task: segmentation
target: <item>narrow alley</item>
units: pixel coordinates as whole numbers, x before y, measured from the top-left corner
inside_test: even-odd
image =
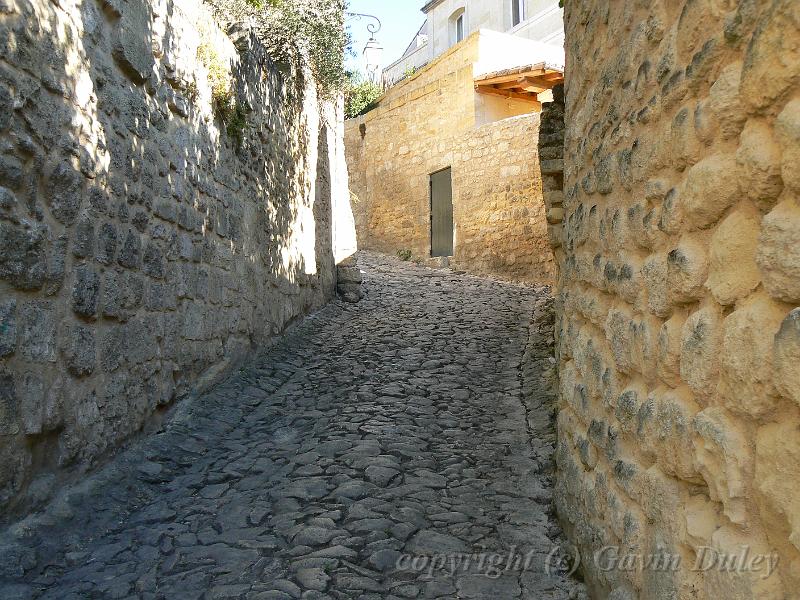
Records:
[[[179,405],[164,431],[141,439],[95,475],[54,502],[46,512],[15,525],[0,542],[4,560],[0,567],[0,598],[214,598],[270,599],[487,598],[581,598],[580,585],[558,573],[547,574],[550,553],[564,544],[552,511],[555,391],[552,370],[552,315],[548,289],[513,285],[362,253],[365,298],[357,306],[336,302],[301,323],[224,384],[196,400]]]

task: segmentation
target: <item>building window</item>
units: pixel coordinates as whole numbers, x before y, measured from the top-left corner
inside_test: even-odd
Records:
[[[464,8],[460,8],[450,16],[449,21],[450,45],[454,45],[464,40],[467,32],[466,21],[466,14]]]
[[[524,0],[511,0],[512,8],[512,27],[516,26],[521,23],[524,19]]]

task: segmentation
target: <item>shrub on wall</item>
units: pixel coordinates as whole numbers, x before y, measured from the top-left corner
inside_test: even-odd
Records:
[[[362,79],[358,73],[348,73],[348,81],[345,90],[345,118],[354,118],[372,110],[376,105],[378,100],[382,94],[382,89],[376,84],[371,81]]]

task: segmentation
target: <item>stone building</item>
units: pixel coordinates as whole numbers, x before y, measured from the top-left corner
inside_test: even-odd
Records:
[[[330,102],[318,103],[312,78],[302,90],[274,65],[255,37],[244,30],[223,31],[202,3],[191,0],[104,2],[9,0],[0,3],[0,501],[0,515],[32,509],[61,486],[70,470],[89,467],[155,419],[177,398],[209,386],[297,318],[326,303],[336,288],[336,262],[356,250],[343,153],[342,107]],[[214,111],[212,81],[218,85],[224,72],[241,115],[237,126],[226,125]]]
[[[536,151],[541,103],[549,98],[549,89],[562,78],[563,49],[530,39],[539,21],[528,19],[514,25],[494,3],[468,2],[459,8],[451,1],[429,3],[424,9],[428,15],[426,52],[434,57],[422,68],[388,89],[375,108],[361,117],[346,122],[345,141],[353,205],[360,247],[391,253],[408,252],[417,259],[445,257],[452,266],[478,273],[499,275],[510,279],[546,282],[553,280],[553,260],[547,248],[547,225],[542,193],[542,183]],[[448,39],[444,32],[452,8],[463,18],[456,37]],[[525,16],[538,5],[534,2],[517,4],[518,15]],[[557,38],[562,26],[558,21],[549,31]],[[478,28],[483,26],[510,29],[511,33]],[[386,70],[391,81],[395,64]]]
[[[794,0],[731,2],[713,0],[581,2],[566,1],[566,106],[556,102],[546,108],[541,127],[550,133],[539,152],[563,155],[563,183],[545,196],[548,203],[564,220],[551,230],[559,268],[557,336],[560,386],[557,504],[562,521],[579,550],[583,572],[597,598],[653,600],[664,598],[779,600],[797,598],[800,587],[800,187],[800,4]],[[667,569],[636,562],[629,570],[592,558],[602,556],[656,557]]]

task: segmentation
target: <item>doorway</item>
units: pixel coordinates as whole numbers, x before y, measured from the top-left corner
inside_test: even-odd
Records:
[[[453,256],[453,213],[451,169],[449,167],[430,175],[430,202],[431,236],[431,257]]]

